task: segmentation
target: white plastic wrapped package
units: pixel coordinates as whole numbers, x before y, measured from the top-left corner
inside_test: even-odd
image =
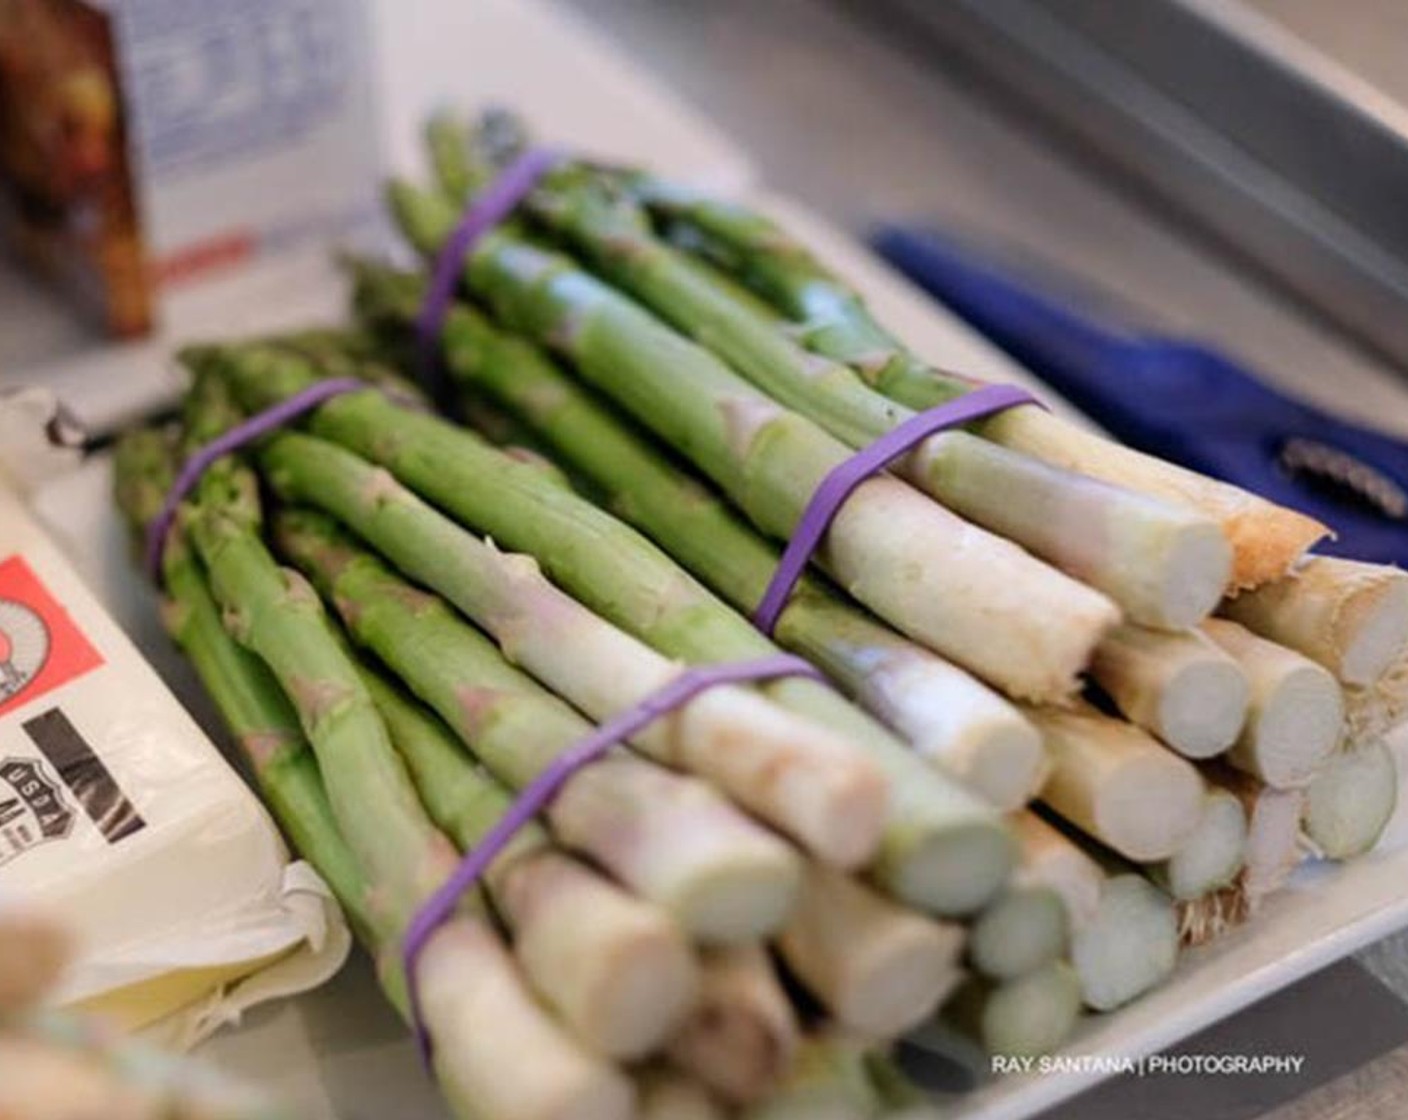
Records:
[[[294,862],[261,805],[100,606],[0,477],[0,891],[39,903],[67,924],[76,942],[75,962],[56,994],[59,1004],[81,1004],[112,1016],[129,1028],[153,1027],[172,1045],[191,1045],[256,1002],[315,986],[336,971],[347,955],[351,937],[325,886],[306,864]]]

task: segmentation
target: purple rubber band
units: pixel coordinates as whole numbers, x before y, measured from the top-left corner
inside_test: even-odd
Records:
[[[516,159],[468,205],[455,228],[436,254],[430,283],[416,321],[417,348],[422,373],[428,387],[433,388],[440,375],[437,359],[439,334],[445,317],[451,305],[465,259],[477,241],[511,215],[547,172],[565,158],[564,152],[548,147],[528,149]]]
[[[1023,387],[1009,384],[990,384],[913,416],[831,470],[816,488],[791,536],[752,619],[757,628],[770,636],[797,582],[841,506],[860,484],[877,473],[929,436],[1020,404],[1041,404]]]
[[[273,432],[332,397],[374,387],[359,379],[348,377],[322,380],[241,422],[195,452],[185,460],[164,501],[161,511],[148,527],[145,545],[145,567],[152,581],[160,586],[162,559],[166,542],[180,506],[209,467],[219,459]]]
[[[633,706],[608,720],[569,748],[522,790],[504,815],[474,848],[466,854],[452,875],[418,911],[404,936],[402,959],[409,996],[412,1023],[424,1062],[430,1068],[431,1042],[423,1021],[416,977],[417,960],[437,928],[451,916],[463,894],[475,884],[515,835],[546,807],[567,780],[583,768],[660,717],[670,713],[706,689],[722,684],[740,683],[789,676],[806,676],[824,680],[819,670],[801,658],[783,653],[757,659],[691,667]]]

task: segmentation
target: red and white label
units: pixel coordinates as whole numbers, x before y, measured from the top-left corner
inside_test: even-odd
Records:
[[[0,562],[0,716],[36,699],[102,665],[104,660],[67,613],[21,556],[13,556]]]

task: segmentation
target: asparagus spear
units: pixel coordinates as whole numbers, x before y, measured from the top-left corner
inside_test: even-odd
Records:
[[[501,782],[521,789],[559,754],[590,732],[587,720],[511,666],[493,644],[457,616],[439,599],[411,587],[316,514],[289,511],[278,518],[275,528],[281,551],[311,577],[340,614],[354,640],[372,652],[449,725]],[[784,844],[749,821],[702,784],[618,752],[575,774],[552,804],[547,818],[564,844],[593,858],[638,894],[665,907],[692,935],[712,940],[747,939],[777,928],[792,903],[799,871],[795,857]]]
[[[184,518],[210,571],[211,590],[224,597],[224,623],[260,660],[291,701],[314,752],[299,749],[283,732],[282,714],[264,675],[244,671],[249,665],[221,640],[213,600],[180,537],[170,538],[163,559],[170,595],[182,605],[180,641],[201,653],[195,661],[224,710],[238,714],[234,727],[262,782],[279,795],[271,802],[303,849],[351,905],[355,924],[371,934],[384,984],[395,1002],[405,1005],[399,970],[400,943],[417,909],[454,866],[453,850],[426,820],[351,663],[324,625],[315,597],[273,562],[258,538],[259,511],[251,478],[228,458],[202,480],[199,506]],[[430,939],[417,967],[425,1025],[435,1045],[434,1061],[447,1097],[460,1115],[512,1120],[604,1120],[629,1114],[632,1088],[614,1068],[593,1058],[558,1029],[530,997],[491,928],[468,914],[447,922]],[[211,383],[200,379],[193,400],[192,441],[204,441],[209,430],[226,426],[219,395]],[[538,1061],[530,1078],[510,1059],[515,1046],[530,1047]],[[488,1032],[465,1029],[476,1014],[492,1014],[501,1030]],[[332,780],[319,782],[319,769],[294,762],[320,751]],[[125,485],[131,512],[145,508]]]
[[[677,334],[643,308],[574,265],[569,259],[501,231],[482,240],[467,262],[464,279],[472,292],[491,303],[502,320],[571,359],[584,378],[605,392],[708,474],[763,531],[775,537],[788,538],[822,477],[851,456],[845,445],[749,385],[709,351]],[[967,524],[887,474],[869,479],[854,490],[825,537],[817,558],[847,589],[893,625],[1014,695],[1058,699],[1069,694],[1099,635],[1115,621],[1115,609],[1104,597],[1038,562],[1014,545]],[[444,197],[397,184],[391,202],[412,243],[428,251],[439,247],[454,223],[454,209]],[[930,556],[943,559],[932,566],[915,560]]]
[[[467,532],[407,490],[384,471],[333,444],[294,432],[273,438],[260,458],[279,494],[323,508],[356,531],[402,571],[443,595],[496,639],[509,657],[596,720],[604,720],[648,697],[679,673],[678,666],[585,608],[549,582],[530,558],[509,554]],[[734,799],[826,861],[850,868],[868,859],[877,844],[885,813],[885,787],[880,773],[849,744],[819,725],[804,721],[744,687],[720,687],[709,690],[635,736],[633,743],[658,762],[688,770],[714,782]]]
[[[168,535],[162,555],[163,600],[161,617],[169,634],[190,661],[246,762],[263,798],[286,835],[330,887],[362,939],[368,943],[388,940],[390,931],[371,906],[369,886],[335,820],[318,767],[291,705],[265,665],[227,633],[203,572],[181,530],[173,529]],[[158,514],[175,477],[174,445],[156,429],[137,429],[123,436],[114,452],[115,500],[138,540]],[[398,961],[394,953],[377,959],[380,975],[397,1007],[405,1007]]]
[[[1033,814],[1023,814],[1018,827],[1025,843],[1026,868],[1045,875],[1051,885],[1062,892],[1072,916],[1070,961],[1079,977],[1083,1002],[1092,1009],[1103,1011],[1118,1007],[1164,981],[1175,966],[1179,942],[1179,927],[1173,901],[1118,855],[1046,812],[1046,817],[1028,820]],[[1091,890],[1098,875],[1098,893]],[[1089,894],[1097,894],[1091,907]]]
[[[1348,859],[1370,850],[1382,834],[1397,805],[1398,777],[1395,759],[1383,743],[1378,740],[1351,746],[1334,753],[1307,786],[1302,826],[1317,853],[1331,859]]]
[[[1328,557],[1313,557],[1292,575],[1226,602],[1221,612],[1263,637],[1296,650],[1325,667],[1344,685],[1345,713],[1351,739],[1359,742],[1380,737],[1399,723],[1408,711],[1408,576],[1396,568]]]
[[[1239,738],[1226,755],[1231,764],[1281,789],[1305,785],[1339,742],[1343,734],[1344,704],[1340,688],[1328,671],[1298,653],[1258,637],[1236,624],[1222,619],[1207,620],[1203,631],[1238,662],[1251,685],[1248,717]]]
[[[1267,639],[1292,648],[1323,665],[1347,686],[1372,686],[1408,646],[1408,575],[1396,568],[1329,557],[1313,557],[1292,575],[1230,599],[1222,607],[1223,614]]]
[[[1010,981],[1043,968],[1067,953],[1071,924],[1065,899],[1051,886],[1029,882],[1011,887],[979,916],[971,930],[967,954],[975,969],[985,977],[999,981]]]
[[[1179,938],[1174,909],[1169,898],[1140,875],[1122,872],[1104,882],[1095,919],[1075,932],[1072,945],[1072,963],[1081,981],[1082,1000],[1094,1010],[1107,1011],[1119,1007],[1161,983],[1171,973],[1176,962]]]
[[[312,431],[381,464],[425,498],[504,546],[533,554],[559,586],[668,655],[699,663],[761,657],[776,650],[750,624],[707,594],[653,546],[624,525],[544,477],[542,472],[488,447],[476,437],[434,417],[402,409],[375,393],[346,395],[323,405],[308,420]],[[1012,842],[991,806],[921,760],[879,726],[818,682],[795,679],[775,682],[763,690],[781,704],[832,727],[863,746],[888,777],[890,808],[879,855],[869,871],[875,880],[902,899],[946,916],[972,913],[997,893],[1011,868]],[[286,356],[247,350],[225,358],[223,372],[250,407],[262,407],[304,388],[314,379],[306,366]]]
[[[1305,800],[1305,790],[1279,790],[1223,763],[1203,767],[1204,775],[1210,783],[1233,794],[1242,804],[1247,820],[1247,834],[1244,863],[1234,888],[1243,896],[1247,912],[1254,912],[1264,898],[1281,887],[1301,858],[1299,839]]]
[[[615,1058],[639,1058],[661,1045],[693,1001],[697,986],[697,965],[678,928],[663,911],[629,895],[588,866],[559,852],[539,827],[524,829],[485,874],[490,896],[513,934],[513,950],[538,993],[578,1035],[602,1053]],[[490,777],[477,769],[447,727],[373,671],[363,669],[363,679],[435,823],[466,852],[479,844],[510,806],[510,795]]]
[[[932,1008],[940,996],[957,946],[956,935],[869,892],[859,885],[814,866],[805,874],[799,902],[779,933],[783,953],[822,1000],[846,1021],[854,1021],[878,1033],[893,1033]],[[338,537],[325,518],[290,512],[280,517],[277,531],[285,549],[341,603],[355,603],[354,632],[376,625],[374,596],[403,612],[415,593],[389,576],[379,564]],[[380,645],[374,647],[410,678],[407,663]],[[358,565],[364,569],[360,585],[351,570]],[[422,627],[418,639],[426,643],[426,629]]]
[[[1248,681],[1236,661],[1201,632],[1165,633],[1124,624],[1108,634],[1097,649],[1090,674],[1131,722],[1145,729],[1186,757],[1198,759],[1220,754],[1233,744],[1245,723],[1250,697]]]
[[[1148,870],[1151,878],[1177,901],[1190,901],[1229,885],[1243,866],[1247,840],[1247,816],[1241,801],[1229,791],[1211,787],[1205,795],[1195,831],[1167,860],[1153,865]]]
[[[857,293],[832,274],[775,223],[740,206],[642,176],[632,186],[656,214],[691,232],[690,244],[755,291],[795,323],[801,342],[813,351],[850,364],[874,389],[914,409],[927,409],[973,390],[975,382],[921,360],[877,323]],[[1326,534],[1325,527],[1297,512],[1277,506],[1246,491],[1126,448],[1039,409],[1024,406],[995,416],[974,427],[986,439],[1060,467],[1181,506],[1216,520],[1233,545],[1235,560],[1231,581],[1236,588],[1254,587],[1282,576],[1311,545]]]
[[[1165,860],[1187,841],[1198,823],[1204,785],[1191,764],[1168,751],[1136,727],[1100,713],[1084,703],[1074,710],[1030,709],[1030,714],[1045,735],[1054,768],[1042,794],[1042,799],[1060,815],[1132,861]]]
[[[443,324],[444,355],[450,374],[466,386],[490,393],[602,494],[615,513],[649,535],[736,609],[755,610],[777,565],[778,551],[707,488],[672,461],[646,436],[556,367],[547,354],[526,339],[497,330],[485,317],[463,304],[453,307]],[[1030,799],[1044,774],[1040,736],[1012,705],[965,673],[889,629],[815,579],[804,576],[773,631],[780,644],[816,663],[862,705],[905,736],[920,753],[941,763],[1000,808],[1014,808]],[[357,271],[357,302],[360,313],[378,327],[402,333],[413,323],[425,287],[418,276],[362,264]],[[465,402],[480,400],[467,392]]]
[[[700,995],[695,1007],[669,1045],[668,1052],[673,1062],[733,1104],[755,1101],[767,1094],[792,1069],[800,1033],[794,1010],[764,949],[753,943],[705,952]]]
[[[1054,1052],[1073,1031],[1080,1015],[1082,1000],[1081,982],[1076,970],[1064,961],[1052,961],[1035,970],[999,983],[975,977],[956,994],[951,1011],[945,1012],[960,1026],[978,1039],[989,1054],[1004,1056],[1039,1056]]]
[[[1231,549],[1215,522],[1200,515],[1121,487],[1072,473],[962,431],[931,436],[895,467],[906,479],[967,519],[1016,542],[1070,574],[1110,595],[1134,621],[1172,629],[1195,624],[1215,608],[1230,575]],[[533,213],[584,253],[600,272],[689,335],[705,343],[759,388],[852,446],[861,448],[913,416],[915,412],[868,387],[857,372],[804,348],[785,333],[654,236],[636,204],[586,169],[567,168],[555,172],[528,202]]]
[[[1306,798],[1306,790],[1278,790],[1218,760],[1201,768],[1214,793],[1235,798],[1242,810],[1244,837],[1240,867],[1231,883],[1195,896],[1180,898],[1176,903],[1181,943],[1190,946],[1199,946],[1247,920],[1270,893],[1280,888],[1303,857],[1301,824]],[[1218,842],[1214,840],[1204,847],[1209,853],[1217,850]],[[1224,832],[1235,825],[1223,823]]]

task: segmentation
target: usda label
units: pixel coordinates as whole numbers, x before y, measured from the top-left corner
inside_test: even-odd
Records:
[[[71,831],[75,816],[74,810],[68,805],[59,784],[48,776],[40,760],[24,758],[7,758],[0,761],[0,866],[42,843],[63,838]]]

